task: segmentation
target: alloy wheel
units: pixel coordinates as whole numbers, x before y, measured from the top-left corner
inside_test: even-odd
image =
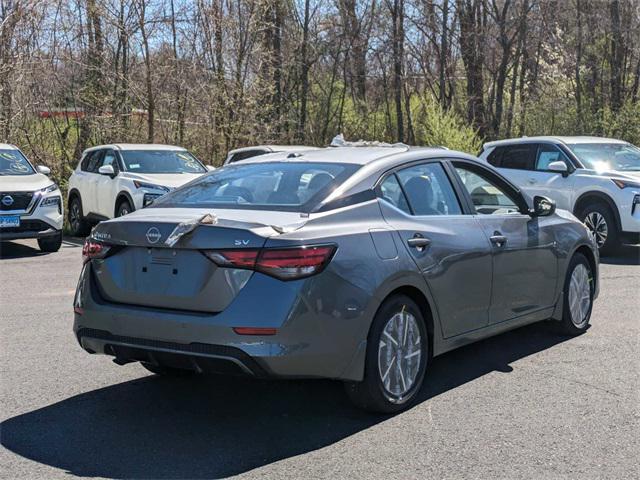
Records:
[[[70,223],[74,231],[78,231],[79,230],[80,220],[80,208],[77,202],[73,202],[71,206],[70,213]]]
[[[608,226],[606,220],[602,214],[598,212],[594,211],[587,214],[585,218],[584,223],[590,231],[594,234],[598,248],[601,248],[606,242],[608,235]]]
[[[407,394],[415,384],[420,370],[422,351],[422,340],[418,323],[415,317],[403,307],[402,311],[395,314],[389,319],[383,330],[378,347],[378,368],[381,382],[390,400],[396,403],[401,403]]]
[[[588,269],[584,264],[580,263],[574,269],[571,275],[568,294],[569,308],[571,319],[574,325],[579,328],[583,327],[587,319],[591,305],[591,282]]]

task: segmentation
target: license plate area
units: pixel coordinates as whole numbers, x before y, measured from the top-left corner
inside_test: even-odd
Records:
[[[1,216],[0,217],[0,228],[15,228],[20,227],[20,217],[16,215],[3,215]]]

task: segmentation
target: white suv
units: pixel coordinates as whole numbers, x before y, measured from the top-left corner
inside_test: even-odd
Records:
[[[0,144],[0,241],[30,238],[36,238],[41,251],[52,252],[59,250],[62,240],[62,230],[63,222],[61,193],[57,185],[47,176],[50,172],[50,168],[43,166],[34,167],[20,150],[15,146],[7,144]]]
[[[68,205],[68,216],[71,233],[77,236],[82,236],[87,234],[91,225],[105,219],[121,216],[148,205],[164,194],[206,173],[208,169],[193,155],[182,147],[148,144],[114,144],[98,146],[85,150],[78,165],[69,180]]]
[[[640,149],[632,144],[619,140],[595,137],[525,137],[486,143],[479,157],[497,168],[500,172],[529,194],[547,196],[555,200],[559,208],[571,211],[593,231],[600,250],[605,252],[614,250],[620,242],[637,243],[640,239]]]
[[[289,152],[293,153],[319,149],[317,147],[305,146],[279,145],[261,145],[257,146],[245,147],[229,151],[223,165],[225,165],[250,158],[270,153],[283,152]]]

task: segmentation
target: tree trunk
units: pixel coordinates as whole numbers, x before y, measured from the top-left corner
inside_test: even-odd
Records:
[[[486,136],[486,112],[484,102],[484,81],[483,76],[484,54],[484,26],[483,22],[484,10],[484,3],[480,0],[457,0],[457,7],[460,29],[460,49],[466,75],[467,85],[467,111],[468,121],[477,128],[481,136]]]
[[[396,138],[398,142],[404,142],[404,128],[402,102],[403,80],[404,41],[404,0],[393,0],[393,5],[391,12],[393,26],[392,31],[393,53],[393,65],[394,69],[393,84],[396,119]]]
[[[611,68],[611,77],[610,81],[611,89],[611,107],[613,111],[617,111],[621,108],[623,100],[623,91],[622,74],[623,76],[625,46],[621,27],[620,8],[619,0],[612,0],[610,3],[610,12],[612,32],[611,43],[611,56],[610,60]]]
[[[300,143],[304,143],[305,132],[307,112],[307,101],[309,86],[309,71],[308,50],[309,34],[310,12],[310,0],[305,0],[304,5],[304,13],[302,29],[302,41],[300,57],[301,68],[300,77],[301,86],[300,99],[300,110],[297,131],[297,139]]]

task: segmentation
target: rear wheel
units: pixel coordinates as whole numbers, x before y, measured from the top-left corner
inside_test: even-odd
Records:
[[[86,236],[90,230],[90,226],[83,216],[82,206],[80,198],[74,195],[69,204],[68,211],[68,218],[71,234],[74,236]]]
[[[613,214],[608,206],[602,202],[597,202],[582,209],[578,217],[593,234],[594,234],[598,248],[601,253],[612,253],[620,244],[618,228]]]
[[[133,209],[130,204],[127,200],[122,200],[118,205],[117,211],[116,212],[116,216],[119,217],[126,215],[132,212],[134,210]]]
[[[419,308],[408,296],[396,295],[386,300],[380,308],[374,319],[368,339],[364,378],[362,382],[349,382],[344,385],[350,398],[357,406],[370,411],[386,413],[394,413],[408,408],[415,399],[422,385],[428,360],[428,336],[423,316]]]
[[[141,362],[141,364],[144,368],[153,373],[158,375],[172,377],[187,377],[195,375],[196,371],[158,365],[150,364],[152,363]]]
[[[593,304],[593,297],[595,288],[593,274],[591,267],[586,257],[580,253],[576,253],[571,260],[568,267],[564,284],[563,311],[562,321],[560,323],[560,332],[567,335],[578,335],[588,330]]]
[[[62,230],[55,235],[48,237],[38,239],[38,245],[41,251],[46,252],[55,252],[59,250],[61,246],[62,242]]]

